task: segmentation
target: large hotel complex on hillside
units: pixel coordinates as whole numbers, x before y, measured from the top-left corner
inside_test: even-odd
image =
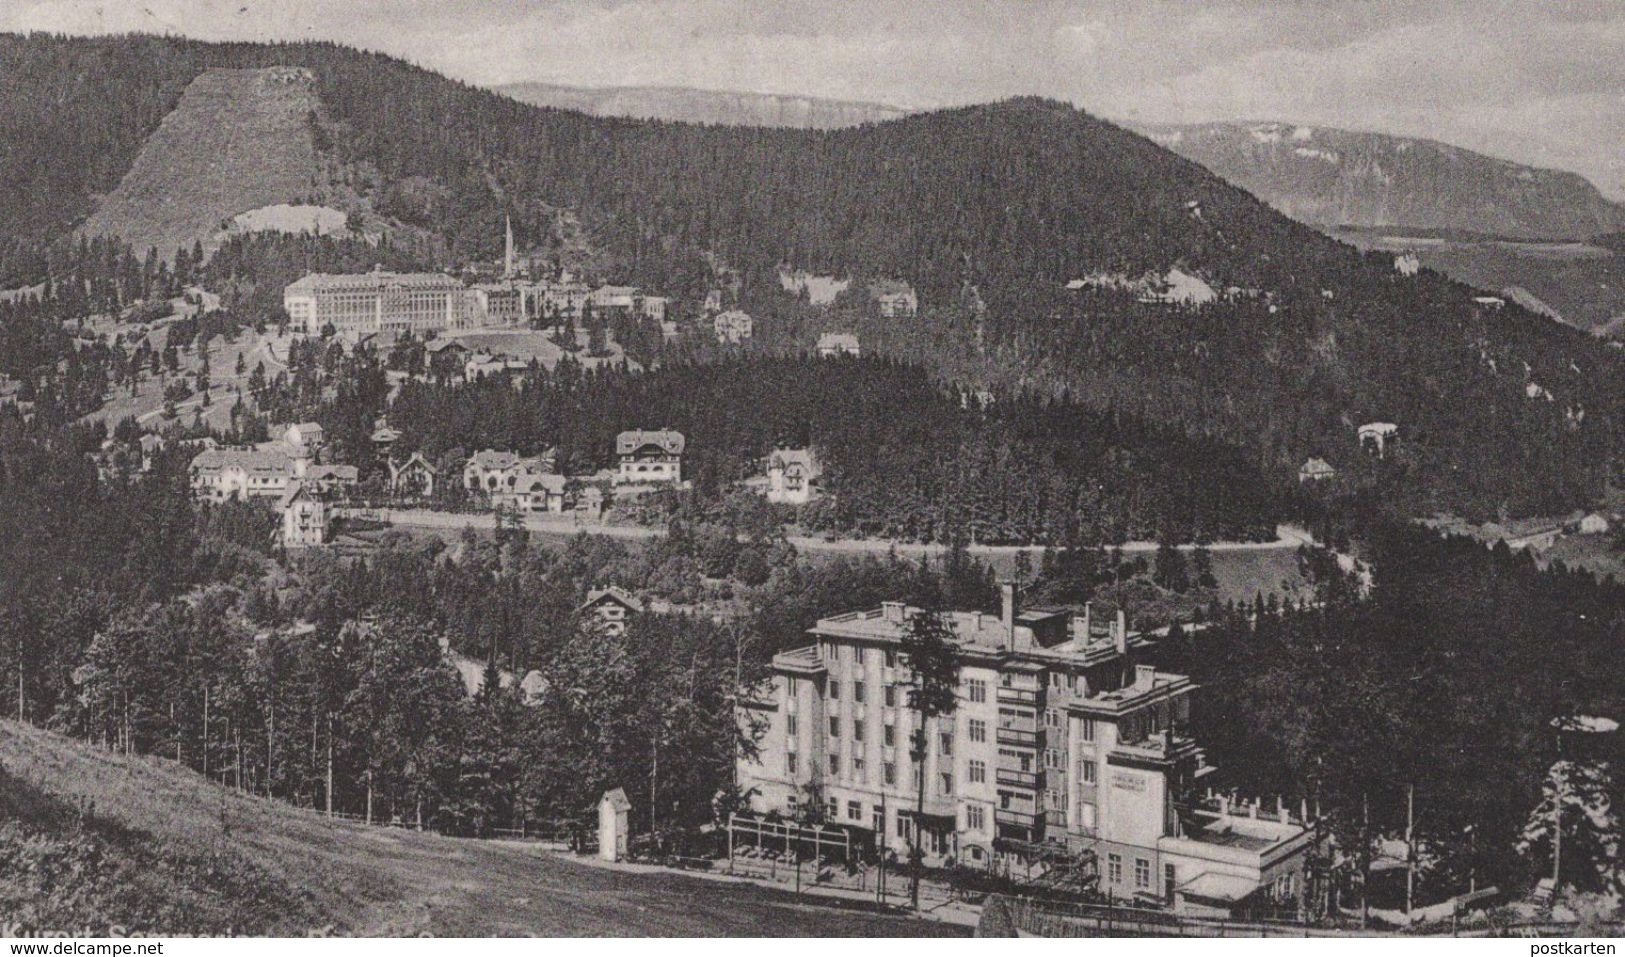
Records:
[[[358,274],[310,274],[284,288],[284,306],[289,315],[291,332],[314,336],[330,324],[339,336],[358,338],[376,334],[410,332],[420,336],[427,332],[465,327],[478,304],[472,293],[458,280],[439,273],[410,274],[376,271]]]
[[[923,763],[911,761],[910,677],[900,644],[915,610],[899,603],[823,619],[810,631],[815,643],[773,658],[771,689],[743,704],[741,717],[762,731],[757,755],[740,759],[739,777],[755,812],[801,816],[810,801],[822,802],[826,821],[872,833],[905,860],[917,825],[928,862],[992,866],[1007,856],[1046,850],[1094,858],[1101,891],[1173,905],[1186,912],[1225,913],[1248,904],[1300,901],[1313,832],[1286,809],[1200,797],[1209,770],[1188,730],[1193,682],[1144,662],[1152,643],[1128,631],[1121,615],[1104,622],[1066,610],[1017,610],[1014,588],[1006,584],[1002,615],[967,612],[945,613],[956,635],[959,676],[956,712],[930,722]],[[926,786],[923,813],[916,811],[921,778]]]

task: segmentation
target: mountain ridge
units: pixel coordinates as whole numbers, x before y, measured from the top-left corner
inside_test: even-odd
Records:
[[[819,129],[833,129],[898,118],[912,111],[880,103],[835,99],[793,94],[775,94],[665,86],[587,87],[537,82],[523,82],[494,86],[494,91],[532,105],[573,110],[597,116],[622,117],[711,124]]]
[[[1222,121],[1190,124],[1132,124],[1134,128],[1168,148],[1211,169],[1294,218],[1318,227],[1447,229],[1529,240],[1586,239],[1618,229],[1625,220],[1625,206],[1607,199],[1595,185],[1578,173],[1526,165],[1433,139],[1279,121]]]
[[[505,222],[540,260],[560,264],[578,235],[593,251],[592,278],[653,288],[690,307],[725,286],[765,329],[874,320],[861,292],[877,281],[906,281],[919,293],[919,316],[885,326],[885,353],[970,386],[1048,391],[1242,445],[1283,479],[1314,454],[1345,470],[1412,490],[1415,509],[1565,509],[1595,496],[1619,451],[1618,355],[1513,303],[1491,314],[1473,303],[1471,290],[1429,271],[1399,275],[1390,255],[1364,254],[1286,216],[1206,168],[1130,131],[1059,101],[1022,98],[828,131],[711,126],[605,118],[531,106],[387,57],[328,44],[226,45],[141,36],[104,41],[0,37],[0,55],[31,64],[0,114],[44,115],[65,72],[88,86],[73,110],[55,110],[49,130],[66,142],[88,142],[131,102],[158,102],[209,69],[294,65],[313,72],[322,109],[322,163],[378,217],[441,239],[439,266],[500,257]],[[856,298],[827,310],[798,303],[779,286],[780,269],[854,278]],[[1134,291],[1146,276],[1169,277],[1176,269],[1223,293],[1202,305],[1172,305]],[[1354,427],[1365,421],[1399,422],[1411,441],[1386,465],[1362,456]],[[89,206],[96,185],[88,179],[44,185],[58,208]],[[159,119],[108,146],[134,163]],[[24,149],[0,160],[0,176],[39,168]],[[1553,403],[1530,404],[1525,375],[1555,395]],[[17,224],[17,209],[0,200],[0,237]],[[263,275],[268,287],[297,277]],[[309,259],[284,254],[285,269]]]

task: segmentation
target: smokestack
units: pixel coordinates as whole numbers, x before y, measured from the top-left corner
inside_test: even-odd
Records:
[[[1126,612],[1119,608],[1112,626],[1112,637],[1118,654],[1126,654],[1127,650],[1126,625]]]
[[[1002,602],[1001,615],[1001,622],[1004,630],[1007,650],[1015,651],[1015,643],[1016,586],[1014,581],[1000,581],[1000,589]]]

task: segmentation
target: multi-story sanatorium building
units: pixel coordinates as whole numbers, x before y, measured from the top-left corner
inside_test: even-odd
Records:
[[[909,678],[900,643],[915,609],[899,603],[823,619],[809,631],[816,644],[774,656],[770,690],[742,701],[741,718],[759,730],[757,755],[740,757],[738,775],[756,813],[803,814],[809,801],[823,802],[826,821],[868,831],[905,859],[916,825],[929,861],[988,866],[1045,851],[1095,855],[1101,891],[1174,905],[1185,911],[1226,913],[1242,901],[1299,899],[1312,833],[1286,810],[1196,799],[1196,781],[1210,771],[1188,729],[1193,684],[1188,677],[1160,671],[1144,660],[1152,643],[1128,631],[1122,615],[1104,622],[1066,610],[1017,610],[1013,586],[1006,585],[1002,616],[969,611],[944,613],[956,636],[960,664],[957,711],[928,725],[923,763],[911,761],[910,744],[915,715],[908,707]],[[916,811],[921,776],[926,784],[923,814]]]
[[[474,323],[479,304],[475,295],[456,279],[439,273],[396,273],[378,270],[360,274],[309,274],[284,288],[284,306],[289,315],[291,332],[313,336],[331,324],[338,335],[354,339],[376,334],[411,332],[422,337],[425,332],[464,328]]]

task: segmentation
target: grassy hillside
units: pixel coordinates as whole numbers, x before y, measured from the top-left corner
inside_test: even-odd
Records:
[[[503,935],[925,935],[955,932],[942,925],[796,904],[789,894],[663,874],[632,874],[594,868],[517,845],[470,841],[327,820],[316,813],[224,789],[160,760],[120,757],[35,728],[3,721],[0,732],[0,914],[25,928],[103,928],[113,923],[134,931],[303,935],[311,930],[366,934]]]
[[[115,234],[141,252],[154,247],[166,255],[201,240],[209,247],[224,222],[241,213],[268,205],[293,202],[313,192],[318,174],[312,122],[317,106],[313,77],[303,70],[270,68],[255,70],[211,70],[198,76],[146,143],[133,166],[81,227],[86,235]]]

